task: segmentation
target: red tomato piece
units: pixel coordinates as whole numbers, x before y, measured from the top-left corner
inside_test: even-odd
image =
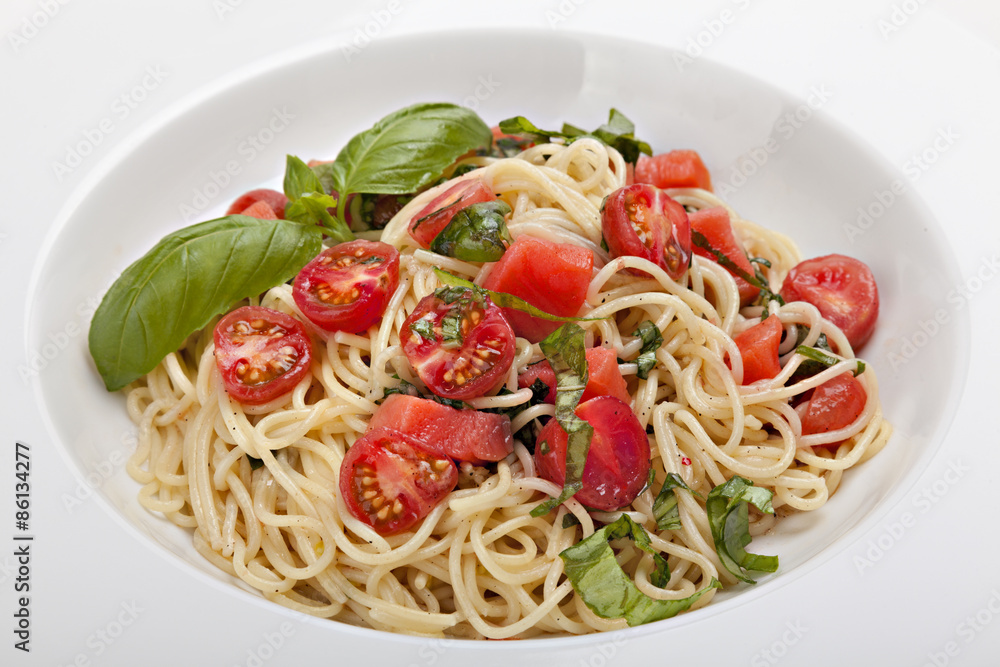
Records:
[[[867,395],[861,383],[850,373],[843,373],[820,385],[814,389],[802,416],[802,435],[824,433],[845,427],[853,423],[863,411],[867,400]],[[833,446],[840,443],[829,443]]]
[[[688,215],[681,205],[656,187],[647,184],[638,183],[619,189],[607,197],[602,208],[602,229],[604,238],[613,257],[626,256],[642,257],[658,265],[674,280],[680,280],[689,266],[691,254],[691,236]]]
[[[734,336],[734,341],[739,349],[743,363],[743,384],[748,385],[758,380],[774,378],[781,370],[779,361],[779,347],[783,330],[780,320],[776,315],[770,315],[761,322]]]
[[[475,463],[501,460],[514,451],[509,416],[468,409],[455,409],[432,400],[401,394],[393,394],[387,397],[371,418],[368,429],[372,430],[381,427],[393,428],[409,435],[423,444],[425,449],[435,455]]]
[[[454,184],[430,202],[427,206],[414,216],[409,229],[410,236],[424,248],[429,248],[433,240],[447,225],[458,211],[473,204],[492,201],[497,198],[481,179],[471,178]]]
[[[256,189],[247,192],[236,199],[231,205],[227,211],[226,215],[245,214],[244,211],[257,202],[262,201],[266,203],[274,212],[277,217],[283,219],[285,208],[289,201],[287,197],[282,193],[272,189]]]
[[[878,315],[879,301],[877,285],[869,267],[857,259],[837,254],[805,260],[793,267],[784,280],[780,293],[785,302],[804,301],[815,306],[825,318],[842,330],[854,350],[861,348],[873,332]]]
[[[647,435],[629,405],[612,396],[603,396],[581,403],[576,410],[576,414],[591,425],[594,430],[582,478],[582,488],[573,496],[587,507],[608,511],[618,510],[632,502],[647,483],[650,466],[650,449]],[[568,436],[555,419],[550,419],[542,429],[536,443],[534,456],[539,475],[562,486],[565,482]]]
[[[588,249],[570,244],[558,243],[523,235],[514,241],[495,265],[484,283],[485,289],[511,294],[548,313],[563,317],[571,317],[577,315],[584,302],[593,272],[593,253]],[[561,322],[538,318],[512,308],[504,308],[503,312],[517,335],[534,343],[540,341],[560,326]]]
[[[231,397],[242,403],[254,405],[268,402],[292,390],[307,373],[311,362],[311,342],[302,324],[294,318],[282,312],[259,306],[244,306],[231,312],[219,321],[214,330],[215,354],[217,364],[227,391]]]
[[[737,239],[727,210],[722,207],[713,207],[688,214],[692,231],[700,232],[714,249],[720,252],[749,275],[754,275],[754,268],[750,262],[742,245]],[[741,305],[748,305],[756,299],[761,291],[726,267],[733,276],[739,290]],[[717,258],[708,251],[700,247],[694,247],[693,252],[717,262]]]
[[[266,201],[261,200],[254,203],[242,211],[242,215],[253,217],[260,219],[278,219],[277,215],[271,207]]]
[[[650,157],[640,154],[635,170],[635,182],[651,184],[659,188],[699,188],[712,191],[712,187],[710,175],[698,153],[692,150],[676,150]]]
[[[455,465],[450,459],[433,454],[410,436],[388,428],[379,428],[367,432],[349,448],[340,468],[339,487],[344,503],[353,516],[374,529],[381,535],[392,535],[406,530],[429,514],[457,485],[458,475]]]
[[[580,403],[599,396],[613,396],[628,404],[632,401],[628,391],[626,382],[619,369],[615,352],[610,348],[596,347],[585,350],[588,367],[588,381]],[[550,390],[546,397],[546,402],[555,404],[557,381],[556,374],[547,360],[528,366],[525,371],[518,376],[519,387],[530,387],[536,379],[540,379],[549,386]]]
[[[431,392],[441,397],[463,400],[485,395],[502,383],[513,360],[515,350],[514,333],[500,309],[485,295],[469,289],[443,288],[422,299],[404,323],[401,334],[403,351],[416,372]]]
[[[333,246],[321,252],[300,271],[293,284],[293,297],[300,310],[315,325],[327,331],[339,331],[358,332],[363,331],[380,320],[390,299],[398,286],[399,272],[399,253],[394,247],[383,243],[358,239]]]

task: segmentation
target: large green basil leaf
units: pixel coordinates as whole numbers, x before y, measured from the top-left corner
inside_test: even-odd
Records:
[[[491,146],[492,132],[482,119],[471,109],[447,103],[422,103],[410,106],[390,114],[378,121],[373,127],[354,136],[332,163],[318,166],[314,169],[321,181],[330,183],[343,198],[350,193],[389,194],[406,194],[416,192],[437,180],[445,169],[467,152]]]
[[[752,504],[764,513],[773,513],[771,491],[754,485],[750,480],[734,475],[729,481],[716,487],[709,493],[706,503],[708,519],[717,553],[726,569],[738,579],[747,583],[756,583],[745,571],[774,572],[778,566],[778,558],[774,556],[763,556],[746,552],[744,548],[752,541],[749,532],[748,505]]]
[[[320,251],[322,235],[319,227],[282,220],[260,220],[249,216],[233,215],[193,225],[166,236],[144,256],[126,269],[108,291],[94,315],[89,332],[90,352],[109,391],[115,391],[149,372],[169,353],[178,349],[190,334],[206,326],[213,317],[224,312],[241,299],[257,295],[291,278]]]
[[[671,617],[687,609],[710,589],[722,587],[714,577],[705,588],[684,599],[676,600],[657,600],[642,593],[617,562],[609,541],[628,537],[634,541],[637,547],[654,555],[656,566],[650,580],[657,586],[664,586],[667,582],[665,559],[651,548],[648,534],[626,514],[560,553],[567,577],[589,608],[602,618],[624,618],[630,627]]]

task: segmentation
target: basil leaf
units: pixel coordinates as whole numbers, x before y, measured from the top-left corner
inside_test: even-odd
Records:
[[[430,248],[433,252],[466,261],[481,262],[494,262],[499,260],[513,240],[506,226],[505,216],[511,212],[511,207],[501,200],[471,204],[459,210],[441,232],[433,239]]]
[[[773,572],[778,568],[778,556],[765,556],[748,553],[743,549],[752,541],[749,531],[748,505],[752,504],[765,513],[773,513],[771,502],[772,494],[769,490],[753,486],[753,482],[739,476],[733,476],[729,481],[716,487],[710,492],[706,501],[707,514],[717,553],[726,569],[738,579],[747,583],[755,583],[746,570]]]
[[[330,213],[330,209],[337,210],[338,200],[329,194],[314,171],[300,159],[289,154],[286,158],[286,169],[283,186],[285,194],[290,201],[285,210],[285,219],[307,224],[323,226],[325,232],[334,242],[338,243],[353,240],[354,236],[347,224]]]
[[[814,347],[801,345],[796,348],[796,353],[801,355],[825,368],[832,366],[843,360]],[[865,368],[864,362],[860,360],[856,360],[857,364],[853,373],[855,377],[864,372]]]
[[[689,487],[680,476],[675,473],[668,473],[662,487],[653,504],[653,516],[656,521],[657,528],[661,530],[677,530],[681,528],[681,524],[676,494],[676,489],[683,489],[700,497],[700,495]]]
[[[566,501],[582,488],[582,476],[594,429],[587,422],[576,415],[575,410],[584,392],[588,378],[588,370],[585,349],[585,332],[576,324],[566,322],[540,342],[540,348],[555,372],[557,380],[555,415],[557,422],[568,435],[566,458],[566,472],[564,488],[558,497],[549,499],[532,510],[531,515],[535,517],[542,516]]]
[[[419,319],[410,324],[410,330],[428,341],[433,341],[436,339],[432,322],[428,319]]]
[[[561,131],[547,131],[539,128],[522,116],[518,116],[500,121],[499,127],[504,134],[525,134],[547,143],[554,138],[563,139],[567,144],[581,137],[593,137],[618,150],[627,162],[636,163],[640,153],[653,154],[649,143],[634,138],[634,124],[623,114],[613,107],[609,114],[609,121],[590,133],[565,122]]]
[[[256,470],[264,466],[264,464],[262,460],[258,458],[253,457],[247,454],[246,457],[252,470]]]
[[[125,269],[106,294],[94,315],[89,332],[90,352],[109,391],[115,391],[148,373],[169,353],[178,349],[190,334],[206,326],[213,317],[226,311],[239,300],[256,295],[293,277],[321,248],[321,232],[319,228],[284,220],[260,220],[249,216],[233,215],[197,224],[167,235],[144,256]]]
[[[667,561],[650,548],[648,534],[627,515],[622,515],[618,520],[605,526],[588,537],[560,553],[565,565],[565,571],[575,590],[594,613],[603,618],[624,618],[630,627],[671,617],[687,609],[710,589],[722,587],[714,577],[707,587],[686,598],[678,600],[656,600],[642,593],[617,562],[609,541],[631,537],[638,547],[661,558],[650,580],[661,588],[666,582],[662,573]]]
[[[656,364],[656,352],[662,345],[664,340],[660,331],[652,321],[646,320],[641,323],[637,329],[633,332],[633,336],[639,336],[643,342],[640,353],[636,360],[638,367],[638,377],[644,380],[648,379],[649,372]]]
[[[299,158],[291,155],[286,155],[286,169],[283,184],[284,193],[289,200],[293,201],[309,193],[315,193],[324,194],[328,192],[323,186],[317,174]]]
[[[751,275],[739,266],[722,252],[714,248],[705,236],[700,232],[691,230],[692,242],[695,246],[700,247],[709,252],[716,260],[722,266],[751,285],[759,289],[760,293],[756,302],[765,304],[772,300],[776,300],[781,306],[785,303],[782,297],[771,290],[767,280],[758,266],[759,262],[754,262],[755,275]]]
[[[552,321],[566,322],[593,321],[605,318],[589,318],[556,316],[538,308],[518,297],[507,293],[484,289],[467,280],[461,278],[435,267],[434,271],[438,278],[447,285],[472,289],[485,294],[497,305],[503,308],[510,308],[521,311],[533,316]]]
[[[493,132],[472,109],[446,103],[420,103],[401,109],[382,118],[373,127],[354,136],[331,163],[316,166],[320,179],[327,177],[332,186],[344,198],[350,193],[389,194],[410,194],[434,182],[458,158],[471,150],[491,146]]]

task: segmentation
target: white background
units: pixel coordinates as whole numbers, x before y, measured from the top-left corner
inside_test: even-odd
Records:
[[[822,567],[780,588],[781,606],[755,600],[713,620],[698,658],[685,648],[684,663],[770,664],[989,665],[1000,656],[1000,537],[995,520],[998,393],[994,381],[1000,366],[995,338],[1000,280],[994,280],[1000,245],[994,187],[1000,143],[1000,5],[982,0],[943,1],[887,0],[810,4],[779,0],[613,3],[594,0],[486,3],[289,1],[279,4],[256,0],[177,0],[169,2],[6,0],[0,10],[1,153],[0,168],[0,278],[3,282],[3,417],[0,462],[0,665],[168,665],[334,664],[343,658],[390,665],[450,663],[460,653],[452,646],[430,643],[415,652],[385,639],[343,642],[323,622],[303,621],[208,583],[129,534],[92,494],[82,472],[71,467],[55,449],[33,403],[32,383],[19,374],[33,350],[24,334],[29,278],[52,223],[109,158],[163,114],[277,58],[428,30],[494,27],[602,33],[683,49],[688,48],[803,97],[812,85],[825,85],[835,93],[822,111],[860,135],[900,170],[913,175],[910,184],[949,232],[962,275],[977,292],[970,302],[974,352],[967,386],[956,420],[938,454],[904,501]],[[13,555],[14,441],[32,446],[31,654],[14,650],[16,560]],[[571,660],[573,664],[634,664],[645,655],[659,663],[671,659],[671,647],[646,638],[623,643],[607,642]],[[913,158],[930,149],[941,131],[955,138],[927,169],[914,168]],[[87,136],[101,139],[68,173],[57,166]],[[511,662],[515,648],[508,643],[479,661]],[[141,102],[133,91],[146,80]]]

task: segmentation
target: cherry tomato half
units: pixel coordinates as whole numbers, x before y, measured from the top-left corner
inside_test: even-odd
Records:
[[[739,349],[743,364],[743,385],[748,385],[759,380],[774,378],[781,370],[779,359],[779,348],[783,332],[783,327],[779,318],[775,315],[770,315],[761,322],[735,335],[733,339]]]
[[[311,342],[302,324],[290,315],[264,307],[244,306],[233,311],[218,322],[213,333],[216,362],[228,393],[239,402],[253,405],[265,403],[292,390],[307,373],[311,362]]]
[[[873,332],[878,315],[879,299],[877,287],[873,274],[867,265],[857,259],[837,254],[804,260],[791,269],[784,281],[780,293],[785,302],[804,301],[815,306],[825,318],[842,330],[854,350],[861,348]]]
[[[504,379],[512,363],[515,349],[514,332],[499,308],[484,294],[461,288],[442,288],[422,299],[404,323],[401,333],[403,350],[407,358],[429,390],[441,397],[463,400],[484,395],[498,386]]]
[[[347,508],[354,517],[373,528],[381,535],[390,535],[404,531],[426,516],[457,485],[458,475],[455,464],[448,458],[429,453],[420,443],[404,433],[383,427],[371,430],[355,441],[348,451],[341,465],[339,480],[339,489]]]
[[[263,188],[265,189],[259,189],[251,190],[237,198],[232,204],[227,211],[227,215],[242,214],[247,209],[257,202],[262,201],[268,204],[278,218],[284,218],[284,211],[289,200],[284,194],[275,190]]]
[[[867,400],[867,394],[859,381],[850,373],[844,373],[833,378],[815,388],[801,416],[803,435],[824,433],[846,427],[854,422],[863,411]],[[831,443],[826,446],[835,446],[840,443]]]
[[[679,280],[689,267],[692,247],[689,219],[684,207],[653,185],[637,183],[617,190],[607,197],[602,208],[602,227],[604,238],[612,256],[638,256],[657,264],[674,280]]]
[[[366,330],[380,319],[398,284],[399,276],[399,252],[393,247],[384,243],[358,239],[336,245],[321,252],[300,271],[293,284],[293,297],[300,310],[315,325],[327,331],[346,331],[354,333]]]
[[[582,488],[573,496],[587,507],[608,511],[618,510],[632,502],[647,483],[650,466],[650,450],[647,434],[627,403],[611,396],[601,396],[580,404],[575,413],[594,428],[593,434],[582,477]],[[542,429],[537,439],[534,454],[539,476],[561,485],[565,483],[568,436],[555,419],[550,419]]]
[[[473,204],[492,201],[497,198],[481,179],[472,178],[454,184],[434,199],[422,210],[414,216],[409,228],[410,236],[424,248],[429,248],[433,240],[447,225],[458,211]]]

